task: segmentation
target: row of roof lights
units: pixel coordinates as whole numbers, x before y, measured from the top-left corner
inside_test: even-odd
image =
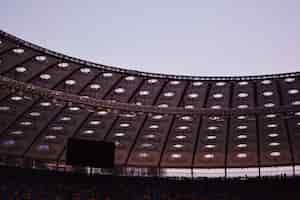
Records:
[[[54,126],[50,128],[55,131],[59,131],[63,130],[63,127],[61,126]],[[31,124],[33,123],[28,121],[27,121],[20,122],[20,125],[27,126],[33,125]],[[89,124],[94,125],[98,125],[102,122],[98,121],[90,121]],[[242,134],[237,136],[238,139],[243,139],[247,138],[247,135]],[[208,134],[207,139],[210,140],[216,139],[216,136],[214,135],[209,135]],[[127,123],[122,123],[121,122],[120,127],[129,127],[129,124]],[[279,135],[276,133],[271,133],[267,136],[272,137],[276,137]],[[160,126],[156,125],[150,125],[149,128],[152,129],[156,129]],[[176,138],[179,139],[183,139],[187,136],[183,135],[177,135]],[[114,135],[120,137],[125,135],[125,133],[117,133]],[[62,117],[61,120],[64,121],[69,120],[72,118],[66,117]],[[187,126],[181,126],[178,128],[185,130]],[[211,128],[214,126],[212,126],[207,129],[211,130],[215,130],[215,128]],[[275,142],[269,145],[272,146],[276,146]],[[89,131],[85,132],[88,133],[93,134]],[[153,138],[152,135],[151,138]]]
[[[243,104],[235,106],[239,109],[244,109],[249,108],[249,105],[245,104]],[[271,103],[266,103],[263,105],[266,109],[267,108],[273,107],[277,104],[273,103],[269,102]],[[213,105],[209,107],[212,109],[220,109],[223,107],[220,105]],[[300,105],[300,100],[297,100],[292,102],[291,101],[291,105],[296,105],[294,106]]]
[[[171,97],[175,96],[175,92],[166,92],[162,94],[166,97]],[[139,92],[139,95],[142,96],[146,96],[150,94],[150,92],[146,90],[143,90]],[[191,98],[195,98],[199,97],[199,94],[195,93],[192,93],[188,94],[188,97]],[[116,90],[114,91],[117,93],[118,93]]]
[[[156,138],[156,135],[151,133],[152,134],[147,134],[144,136],[145,138],[150,139]],[[120,132],[113,134],[117,137],[122,137],[126,135],[124,132]],[[181,139],[179,140],[184,139],[187,137],[184,135],[176,135],[175,138],[177,139]]]
[[[47,135],[46,134],[45,139],[52,139],[50,140],[56,139],[56,136],[54,135]],[[93,130],[87,130],[83,131],[83,134],[94,134],[95,131]],[[140,146],[145,148],[153,146],[151,143],[145,143]],[[171,145],[175,148],[182,148],[185,146],[182,144],[173,144],[175,145]],[[204,146],[206,147],[204,148],[210,148],[208,149],[214,148],[217,146],[213,144],[208,144]],[[268,146],[278,146],[281,144],[277,142],[272,142],[268,144],[270,145]],[[14,131],[10,133],[16,135],[24,134],[23,133],[22,131]],[[237,145],[238,148],[243,148],[247,147],[247,144],[244,144],[242,143]],[[125,133],[115,133],[115,136],[120,137],[125,135]],[[276,153],[276,155],[275,154],[272,156],[275,156],[279,154]]]
[[[48,151],[50,150],[50,146],[47,144],[41,144],[37,146],[37,150],[40,151]],[[12,146],[16,144],[16,141],[12,139],[8,139],[10,140],[5,140],[2,144],[6,146]],[[182,154],[178,153],[172,153],[170,157],[175,159],[183,157],[182,156]],[[209,159],[211,159],[215,157],[215,154],[211,153],[207,154],[204,154],[204,158]],[[245,158],[247,157],[247,153],[239,153],[235,156],[238,158]],[[276,157],[280,156],[280,152],[276,151],[274,151],[270,153],[270,156],[275,157]],[[46,134],[45,139],[50,140],[56,139],[56,136],[54,135],[47,135]],[[140,147],[147,148],[153,146],[153,144],[149,143],[144,143],[140,145],[142,146]],[[139,153],[139,157],[145,158],[149,156],[149,153],[143,152],[144,153]],[[182,148],[185,146],[182,144],[173,144],[172,146],[175,148]],[[207,148],[213,148],[216,146],[214,145],[206,145]],[[245,144],[240,144],[238,146],[243,147],[241,146],[245,147],[247,145]],[[279,145],[279,143],[274,143],[274,146]],[[86,132],[90,131],[89,132],[90,134],[91,130],[87,130]]]
[[[169,156],[173,159],[178,159],[182,157],[182,154],[176,153],[174,153]],[[137,155],[141,158],[146,158],[150,156],[150,154],[145,152],[142,152]]]
[[[171,158],[176,159],[183,157],[181,156],[183,155],[178,153],[174,153],[170,155]],[[210,153],[208,154],[204,154],[204,158],[209,159],[213,159],[215,156],[215,154]],[[247,153],[239,153],[235,156],[238,158],[246,158],[248,156]],[[149,153],[143,152],[141,153],[139,153],[139,157],[144,158],[149,157],[150,155]],[[272,152],[271,151],[270,156],[275,157],[280,156],[280,152]]]
[[[125,89],[123,88],[118,88],[114,91],[119,94],[126,92],[125,91]],[[237,108],[242,109],[244,109],[250,107],[246,104],[240,104],[242,105],[237,105]],[[265,102],[264,107],[268,108],[273,107],[276,105],[273,103],[266,103]],[[19,96],[14,96],[10,98],[13,100],[16,101],[22,100],[23,98]],[[67,80],[64,82],[68,85],[72,85],[75,84],[75,81],[73,80]],[[220,105],[213,105],[212,104],[211,109],[220,109],[223,107]],[[164,103],[165,104],[160,104],[157,106],[161,108],[165,108],[169,107],[169,105]],[[43,74],[42,76],[41,74],[41,78],[46,79],[47,79],[51,76],[47,74]],[[187,109],[193,109],[194,107],[194,105],[185,105],[184,107]],[[99,89],[100,87],[100,85],[91,85],[91,88],[95,89]],[[290,104],[295,105],[300,105],[300,101],[294,101]],[[166,96],[170,96],[167,92]],[[140,105],[139,102],[137,102],[137,105]]]
[[[248,156],[248,154],[246,153],[240,153],[236,154],[236,157],[239,158],[247,158]],[[203,154],[205,155],[203,157],[207,159],[213,159],[215,156],[215,154],[211,153],[207,154]],[[273,157],[277,157],[280,156],[280,152],[274,151],[276,152],[271,152],[269,155]]]
[[[44,107],[48,107],[52,105],[52,103],[50,102],[40,102],[40,106]],[[23,97],[17,96],[12,96],[11,99],[15,101],[19,101],[23,99]],[[8,106],[0,106],[0,111],[5,111],[10,109],[10,107]],[[81,109],[78,107],[69,107],[69,110],[72,111],[77,111]],[[31,111],[30,116],[40,116],[40,113],[36,112],[32,112]]]
[[[216,135],[208,135],[206,136],[207,140],[215,140],[216,139]],[[239,139],[246,139],[247,137],[247,135],[243,134],[241,134],[236,137]],[[272,138],[277,137],[280,135],[276,133],[271,133],[267,135]]]
[[[184,125],[182,126],[178,126],[177,129],[183,131],[183,130],[187,130],[191,128],[188,126],[184,126]],[[119,126],[123,128],[127,128],[131,126],[130,125],[129,123],[120,123]],[[160,126],[156,124],[152,124],[147,128],[152,129],[158,129],[159,127]]]
[[[23,97],[19,96],[13,96],[12,95],[11,100],[16,101],[24,100],[23,99]],[[52,103],[50,102],[41,102],[40,105],[44,107],[47,107],[52,105]],[[5,111],[10,110],[10,107],[8,106],[0,106],[0,111]],[[158,120],[162,118],[164,116],[160,115],[155,115],[151,118],[157,120]],[[69,110],[72,111],[77,111],[81,109],[78,107],[76,107],[72,106],[74,107],[69,107]],[[276,114],[268,114],[264,116],[267,118],[273,118],[277,116]],[[183,119],[182,120],[188,121],[193,119],[189,116],[185,116],[181,118]],[[270,103],[268,103],[263,106],[267,107],[272,107],[276,104]],[[247,116],[240,115],[242,116],[238,116],[237,119],[242,120],[247,118]],[[98,114],[103,115],[107,114],[107,111],[98,111]],[[160,104],[159,107],[168,107],[168,105],[166,104]],[[240,108],[245,108],[240,105],[239,109]],[[212,106],[212,108],[217,108],[214,106]],[[246,108],[246,105],[245,106]]]
[[[26,51],[22,48],[16,48],[12,50],[12,51],[17,54],[22,54]],[[48,58],[47,57],[43,55],[40,55],[35,57],[35,59],[38,61],[44,61]],[[294,82],[295,80],[295,78],[289,77],[288,78],[284,78],[285,82]],[[260,82],[263,84],[270,84],[273,82],[270,80],[264,80]],[[176,85],[180,84],[180,81],[175,80],[170,82],[171,84]],[[198,86],[202,85],[203,83],[199,81],[195,81],[193,85]],[[226,85],[226,82],[217,82],[216,85],[218,86],[222,86]],[[60,62],[59,67],[63,67],[63,68],[68,66],[68,63],[61,63]],[[246,81],[241,81],[237,83],[240,85],[246,85],[249,83]],[[133,76],[128,76],[128,80],[135,80],[135,77]],[[89,73],[90,71],[90,69],[89,68],[85,68],[89,70],[84,70],[84,73]],[[112,76],[111,72],[108,76]],[[152,80],[158,80],[156,79],[149,79]],[[2,41],[0,41],[0,44],[2,44]],[[157,81],[151,81],[153,83]]]
[[[44,80],[48,80],[52,77],[51,76],[50,74],[42,74],[41,73],[40,78]],[[76,83],[76,81],[71,79],[65,81],[65,84],[70,85],[75,85]],[[212,95],[215,99],[223,98],[224,95],[221,93],[217,93]],[[116,88],[114,91],[119,94],[126,92],[125,91],[125,89],[123,88]],[[289,95],[290,94],[295,94],[299,93],[299,90],[297,89],[292,89],[288,90]],[[242,92],[237,95],[237,96],[241,98],[243,98],[248,97],[248,93]],[[173,92],[165,92],[164,95],[166,97],[172,97],[176,94]],[[98,84],[91,84],[91,86],[89,86],[93,89],[99,89],[102,87]],[[23,67],[17,67],[16,70],[18,72],[25,72],[27,68]],[[272,96],[274,92],[270,91],[266,91],[262,93],[265,96]],[[187,95],[190,98],[196,98],[200,95],[196,93],[192,93]],[[89,73],[91,69],[87,68],[81,68],[80,71],[84,73]],[[140,93],[138,93],[142,96],[145,95],[149,95],[150,92],[148,91],[140,91]],[[129,76],[124,79],[128,80],[132,80],[136,79],[132,76]],[[247,106],[241,105],[240,104],[239,108],[247,108]],[[264,107],[271,107],[275,105],[268,104]],[[64,64],[61,66],[66,66],[66,64],[65,63],[61,63]],[[217,83],[220,87],[220,85],[223,85],[219,83],[221,82]],[[173,83],[174,84],[175,83],[171,81],[171,83]],[[297,105],[299,104],[295,103],[293,103]],[[186,107],[189,108],[191,107]]]
[[[42,74],[41,73],[40,78],[44,80],[48,80],[52,77],[51,76],[50,74]],[[115,93],[120,94],[124,93],[126,90],[123,88],[121,87],[114,89]],[[66,85],[75,85],[76,83],[76,81],[71,79],[67,80],[65,82]],[[171,97],[175,96],[175,93],[173,92],[165,92],[163,95],[166,97]],[[146,96],[150,94],[150,92],[146,90],[144,90],[139,92],[139,95],[144,96]],[[220,93],[215,93],[217,94],[213,94],[213,97],[217,99],[223,98],[224,96],[224,95]],[[299,93],[299,90],[297,89],[292,89],[288,90],[289,95],[290,94],[295,94]],[[90,87],[92,89],[99,89],[102,87],[98,84],[91,84]],[[188,94],[188,97],[191,98],[195,98],[199,97],[199,94],[195,93]],[[248,97],[248,93],[239,93],[237,96],[241,98],[243,98]],[[274,92],[268,91],[262,93],[265,96],[272,96]],[[27,70],[23,67],[18,67],[18,69],[17,69],[19,72],[25,70]]]
[[[51,76],[50,74],[42,74],[41,73],[40,78],[44,80],[48,80],[52,77]],[[224,95],[221,93],[217,93],[212,95],[215,99],[223,98]],[[297,89],[292,89],[288,90],[289,95],[290,94],[295,94],[299,93],[299,90]],[[72,85],[76,84],[76,81],[74,80],[67,80],[64,82],[68,85]],[[90,88],[95,89],[99,89],[102,87],[98,84],[92,84],[91,83]],[[166,97],[172,97],[176,94],[173,92],[167,92],[163,94]],[[242,92],[237,95],[238,97],[243,98],[248,97],[248,93],[246,93]],[[18,72],[24,72],[28,70],[24,67],[17,67],[16,70]],[[116,88],[115,91],[117,93],[124,93],[126,89],[122,88]],[[265,96],[272,96],[274,92],[270,91],[266,91],[262,93]],[[200,95],[196,93],[192,93],[187,95],[190,98],[196,98]],[[141,91],[138,93],[142,96],[145,95],[149,95],[150,92],[148,91]],[[91,70],[88,68],[83,68],[80,70],[84,73],[87,73]],[[128,80],[135,80],[131,77],[133,76],[129,76],[124,79]]]
[[[221,93],[216,93],[212,95],[213,97],[214,98],[219,99],[224,97],[225,96]],[[241,98],[249,97],[247,96],[250,94],[243,92],[239,93],[236,95]],[[288,93],[291,94],[295,94],[299,93],[299,90],[297,89],[292,89],[288,90]],[[267,96],[266,97],[274,95],[273,94],[273,92],[271,91],[265,91],[264,93],[263,91],[263,96]]]
[[[20,67],[16,67],[16,71],[22,73],[27,71],[27,69],[25,67],[21,66]],[[82,68],[79,70],[83,73],[90,73],[92,69],[88,68]],[[57,65],[61,68],[65,68],[69,66],[69,64],[67,63],[60,63]],[[136,77],[132,76],[129,76],[125,77],[125,80],[130,81],[132,81],[136,79]],[[158,80],[156,79],[149,79],[147,82],[151,84],[158,82]],[[38,56],[35,58],[39,61],[44,61],[45,59],[46,58],[42,56]],[[102,76],[107,77],[111,77],[114,75],[111,73],[103,73]],[[264,96],[269,96],[273,95],[273,92],[269,92],[271,91],[267,92],[263,92]],[[181,83],[178,81],[170,81],[171,86],[172,85],[177,85]],[[200,86],[204,83],[200,82],[193,82],[193,86]],[[246,97],[249,95],[246,93],[241,93],[237,96],[242,97]],[[223,82],[217,82],[216,85],[219,86],[223,86],[227,83]],[[224,96],[221,94],[216,94],[215,93],[214,98],[221,98]],[[297,91],[293,90],[292,90],[288,93],[293,94],[299,93]],[[290,80],[295,80],[287,77],[286,82],[293,82]],[[271,83],[268,81],[270,80],[266,80],[261,82],[264,84]],[[242,85],[246,85],[244,84],[248,82],[240,82],[237,84]],[[47,80],[51,78],[51,77],[47,76],[50,77],[45,79]],[[190,97],[193,98],[197,98],[195,97]]]
[[[242,105],[237,105],[237,108],[240,109],[244,109],[249,108],[249,105],[245,104],[240,104]],[[19,101],[23,99],[23,97],[17,96],[12,96],[11,99],[15,101]],[[266,103],[265,102],[264,107],[268,108],[273,107],[276,105],[273,103]],[[125,92],[125,89],[121,88],[118,88],[114,90],[117,93],[121,93]],[[223,107],[220,105],[213,105],[209,108],[214,109],[220,109]],[[169,105],[164,103],[163,104],[159,104],[158,107],[162,108],[166,108],[170,106]],[[75,81],[73,80],[68,80],[67,79],[66,84],[71,85],[75,84]],[[192,109],[195,107],[192,105],[184,105],[185,109]],[[294,101],[290,104],[295,105],[300,105],[300,101]],[[96,86],[93,88],[100,88],[100,86]],[[139,105],[141,104],[136,104]]]

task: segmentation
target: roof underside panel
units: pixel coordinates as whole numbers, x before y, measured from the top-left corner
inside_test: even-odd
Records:
[[[237,167],[258,166],[258,151],[257,128],[256,123],[257,125],[257,120],[255,116],[247,115],[249,116],[241,116],[231,117],[230,122],[230,129],[228,138],[227,142],[228,146],[227,159],[227,167]]]
[[[292,161],[290,147],[288,138],[286,125],[283,118],[282,114],[274,114],[276,115],[271,117],[269,116],[259,116],[259,133],[260,143],[259,141],[260,149],[260,155],[261,165],[265,166],[280,165],[286,165],[293,162]],[[269,134],[279,134],[275,137]]]
[[[207,117],[202,117],[202,121],[198,139],[198,145],[196,149],[193,166],[196,167],[208,168],[211,167],[225,167],[226,149],[226,142],[228,131],[228,119],[224,117],[215,116]]]

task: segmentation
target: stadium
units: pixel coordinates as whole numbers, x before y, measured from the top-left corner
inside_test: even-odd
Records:
[[[297,187],[299,183],[300,165],[300,72],[251,76],[211,77],[170,75],[129,70],[95,63],[67,56],[41,47],[2,31],[0,31],[0,117],[1,199],[99,199],[240,199],[267,198],[274,199],[293,198],[298,194]],[[67,141],[71,138],[93,141],[113,142],[115,146],[114,169],[92,168],[88,166],[73,166],[66,164]],[[97,152],[92,156],[97,157]]]

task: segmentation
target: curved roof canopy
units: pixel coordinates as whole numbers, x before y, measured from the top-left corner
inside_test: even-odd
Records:
[[[116,164],[122,166],[157,167],[217,168],[296,165],[300,164],[300,85],[299,72],[272,75],[230,77],[201,77],[154,74],[127,70],[93,63],[73,58],[42,48],[3,32],[0,32],[0,139],[0,155],[6,155],[36,159],[61,161],[65,160],[65,147],[67,139],[71,137],[93,140],[114,141],[117,147]]]

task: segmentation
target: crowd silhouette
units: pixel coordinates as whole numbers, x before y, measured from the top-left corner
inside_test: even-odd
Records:
[[[241,178],[199,178],[195,179],[181,178],[140,177],[103,175],[91,175],[43,170],[39,170],[5,167],[1,167],[0,174],[0,199],[7,200],[242,200],[265,199],[279,200],[286,199],[298,199],[300,195],[300,177],[288,177],[284,176],[252,178],[243,177]]]

